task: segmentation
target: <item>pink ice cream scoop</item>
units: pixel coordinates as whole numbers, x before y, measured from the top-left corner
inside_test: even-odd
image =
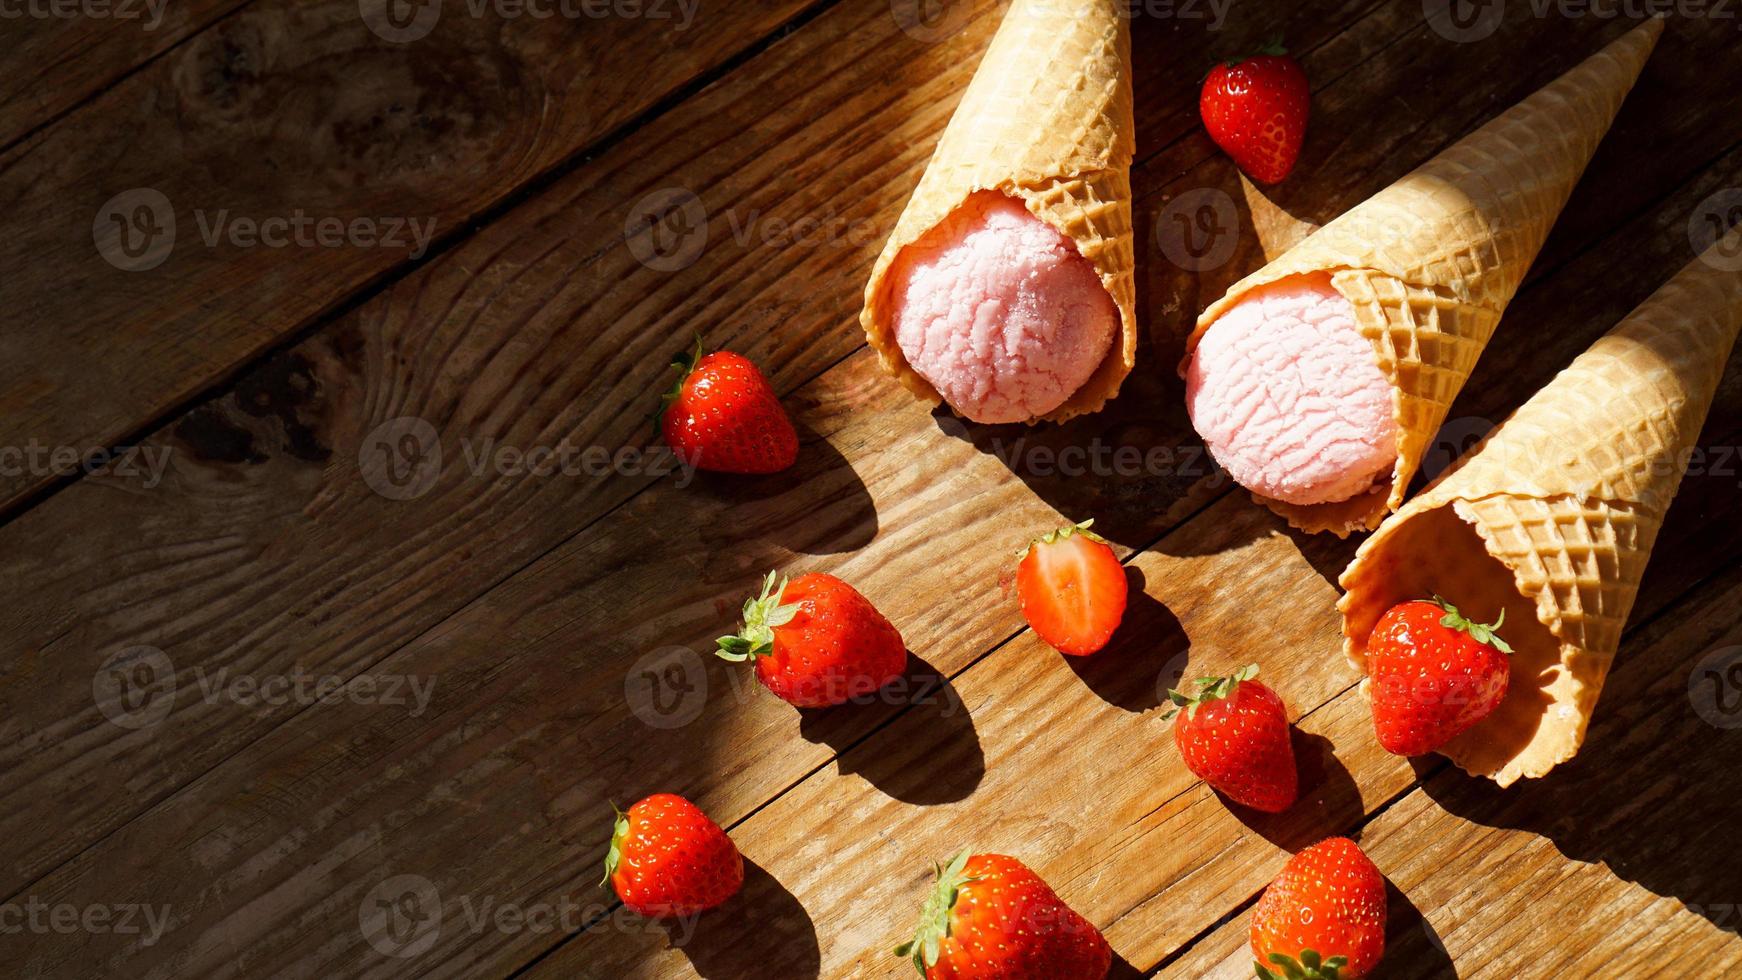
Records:
[[[903,250],[891,269],[895,338],[909,365],[961,415],[981,423],[1028,421],[1056,410],[1089,379],[1108,352],[1118,328],[1118,310],[1094,268],[1070,240],[1028,212],[1022,203],[996,191],[976,192],[937,227]]]
[[[1328,274],[1289,277],[1251,290],[1204,332],[1186,371],[1188,409],[1195,427],[1214,456],[1237,482],[1265,497],[1297,505],[1333,503],[1354,497],[1390,474],[1395,463],[1397,435],[1392,386],[1377,364],[1370,342],[1359,333],[1352,304],[1332,287]]]

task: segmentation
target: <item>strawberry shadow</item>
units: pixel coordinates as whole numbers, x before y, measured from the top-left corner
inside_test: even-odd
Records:
[[[1457,980],[1459,975],[1441,937],[1420,910],[1404,892],[1387,880],[1388,904],[1384,968],[1384,976],[1401,980]]]
[[[801,554],[822,555],[851,552],[873,541],[880,526],[870,492],[848,460],[827,439],[801,421],[794,420],[801,444],[796,463],[783,472],[764,475],[738,475],[697,471],[691,491],[710,501],[695,524],[697,534],[715,550],[725,552],[742,550],[745,540],[767,542]]]
[[[914,805],[927,806],[963,800],[976,789],[985,773],[985,760],[970,713],[950,680],[910,650],[907,672],[900,679],[876,693],[832,708],[801,710],[800,732],[806,740],[827,744],[835,750],[838,772],[858,774],[890,798]],[[892,719],[869,730],[858,714],[875,708],[894,714]]]
[[[698,976],[708,980],[727,980],[755,976],[774,976],[813,980],[820,975],[820,949],[814,923],[800,902],[772,875],[749,859],[744,859],[745,879],[740,892],[720,907],[693,920],[693,932],[687,932],[683,922],[660,924],[671,946],[683,952]]]
[[[1281,814],[1269,814],[1240,805],[1217,793],[1230,812],[1247,827],[1279,848],[1295,852],[1360,824],[1365,813],[1358,787],[1349,771],[1336,756],[1334,743],[1324,736],[1305,732],[1297,728],[1290,729],[1295,753],[1300,791],[1296,803]]]
[[[1184,666],[1182,655],[1190,646],[1179,620],[1165,605],[1145,592],[1146,579],[1141,569],[1126,566],[1129,589],[1125,617],[1105,648],[1089,656],[1060,655],[1088,688],[1108,704],[1136,714],[1156,708],[1165,701],[1167,688],[1177,681],[1170,668]],[[1160,679],[1165,672],[1173,679]]]
[[[1146,975],[1115,949],[1114,949],[1106,980],[1138,980]]]

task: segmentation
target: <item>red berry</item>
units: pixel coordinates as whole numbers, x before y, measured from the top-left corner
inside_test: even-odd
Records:
[[[661,793],[650,796],[618,814],[605,864],[606,878],[626,907],[650,918],[696,914],[722,904],[739,890],[743,880],[742,857],[726,833],[696,806],[678,795]]]
[[[1383,956],[1387,905],[1385,877],[1352,840],[1333,837],[1308,848],[1291,858],[1266,890],[1251,915],[1250,947],[1257,960],[1257,975],[1268,980],[1330,978],[1360,980],[1376,968]]]
[[[731,661],[753,660],[758,678],[773,693],[797,707],[821,707],[839,704],[875,692],[900,676],[906,667],[906,647],[897,629],[864,597],[841,579],[815,572],[775,585],[775,573],[769,572],[759,597],[746,601],[741,632],[718,640],[718,656]]]
[[[1287,177],[1295,166],[1303,143],[1310,107],[1310,87],[1299,63],[1274,44],[1255,57],[1216,65],[1205,79],[1200,97],[1200,113],[1209,136],[1250,176],[1259,182],[1276,183]]]
[[[1382,616],[1369,637],[1367,651],[1369,692],[1378,740],[1388,752],[1409,756],[1433,752],[1489,715],[1503,701],[1509,685],[1511,647],[1495,634],[1504,621],[1504,611],[1492,626],[1471,621],[1450,604],[1436,597],[1433,601],[1411,601],[1397,605]]]
[[[665,395],[659,423],[664,441],[682,461],[702,469],[747,474],[766,474],[786,469],[795,462],[798,449],[797,433],[769,382],[751,361],[735,353],[720,351],[703,356],[699,336],[694,354],[684,355],[673,365],[682,373],[674,389]]]
[[[1102,980],[1112,964],[1110,947],[1095,926],[1066,905],[1042,879],[1015,858],[994,854],[969,856],[965,850],[937,871],[937,884],[925,903],[914,939],[896,948],[896,955],[911,959],[927,980]]]
[[[1054,531],[1034,540],[1022,556],[1017,573],[1018,594],[1025,619],[1042,639],[1064,654],[1091,655],[1104,647],[1121,621],[1126,606],[1128,588],[1125,570],[1106,541],[1089,530],[1091,520]]]
[[[1265,812],[1280,813],[1292,805],[1298,796],[1298,776],[1286,709],[1281,699],[1268,687],[1251,679],[1259,669],[1253,664],[1228,677],[1198,679],[1198,691],[1192,695],[1170,690],[1170,698],[1181,707],[1174,731],[1176,744],[1189,771],[1236,802]]]

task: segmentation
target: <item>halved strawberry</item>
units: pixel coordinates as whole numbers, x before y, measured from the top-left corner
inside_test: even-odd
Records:
[[[1105,540],[1089,530],[1093,519],[1056,530],[1034,540],[1021,556],[1017,574],[1017,587],[1024,617],[1042,639],[1065,654],[1091,655],[1104,647],[1119,624],[1126,608],[1128,587],[1124,569]]]

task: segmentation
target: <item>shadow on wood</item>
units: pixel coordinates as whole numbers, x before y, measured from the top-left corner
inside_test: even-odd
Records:
[[[950,680],[909,650],[908,672],[898,681],[865,699],[900,704],[903,709],[892,726],[920,726],[927,732],[924,738],[865,738],[844,714],[861,709],[858,703],[802,711],[801,732],[808,741],[826,743],[836,750],[839,773],[856,773],[889,797],[912,805],[925,806],[960,801],[971,794],[985,775],[985,761],[971,715]]]
[[[1059,654],[1087,687],[1108,704],[1137,714],[1157,707],[1165,701],[1167,687],[1174,686],[1185,667],[1189,644],[1179,620],[1165,605],[1145,592],[1145,576],[1140,568],[1126,566],[1129,589],[1126,612],[1120,626],[1104,649],[1088,657]]]
[[[1702,717],[1712,706],[1692,704],[1691,687],[1699,685],[1702,653],[1723,649],[1728,639],[1712,611],[1735,600],[1720,587],[1708,607],[1671,609],[1625,641],[1579,756],[1539,780],[1526,780],[1506,791],[1449,767],[1422,788],[1450,813],[1482,825],[1530,832],[1550,840],[1568,859],[1605,866],[1615,875],[1665,898],[1675,899],[1722,930],[1742,934],[1737,883],[1742,882],[1742,850],[1736,846],[1736,773],[1742,754],[1742,728],[1725,728]],[[1722,575],[1734,585],[1739,573],[1734,569]]]
[[[1292,740],[1296,758],[1300,792],[1297,802],[1282,814],[1269,814],[1237,804],[1218,792],[1218,798],[1245,826],[1280,848],[1296,852],[1329,837],[1344,833],[1361,821],[1364,812],[1359,790],[1351,774],[1336,756],[1334,743],[1324,736],[1305,732],[1297,728],[1292,728]]]
[[[687,956],[697,975],[707,980],[728,980],[756,976],[792,977],[796,980],[813,980],[820,975],[820,949],[813,921],[796,897],[763,868],[746,858],[743,890],[726,904],[701,917],[693,933],[684,938],[677,926],[667,927],[668,939]]]
[[[873,541],[879,528],[878,516],[869,491],[847,459],[824,437],[800,420],[794,419],[801,446],[796,464],[783,472],[761,476],[698,472],[692,489],[730,504],[719,520],[696,527],[696,532],[715,549],[722,552],[741,550],[747,539],[776,544],[798,553],[817,555],[851,552]]]
[[[1386,950],[1383,967],[1384,976],[1401,980],[1456,980],[1459,976],[1443,942],[1434,928],[1411,899],[1394,884],[1387,881],[1388,901]]]

